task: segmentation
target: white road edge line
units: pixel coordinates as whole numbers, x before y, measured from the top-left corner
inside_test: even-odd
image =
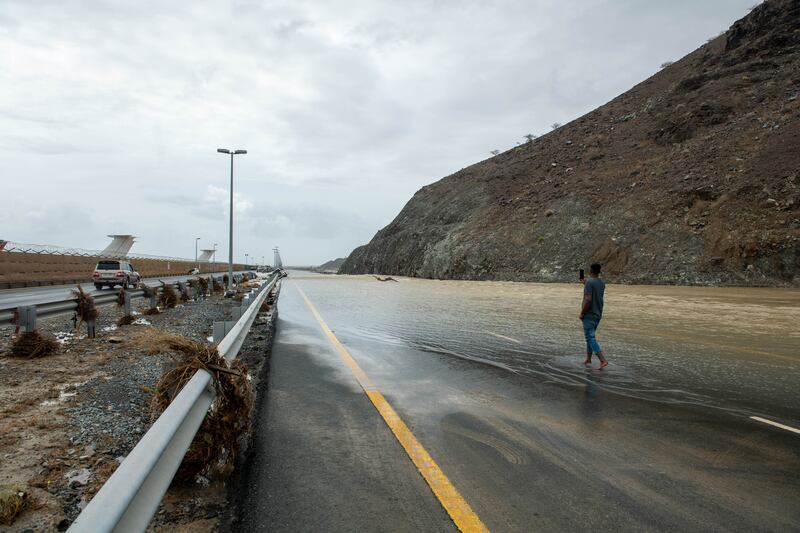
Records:
[[[754,416],[749,417],[754,420],[774,426],[794,433],[800,434],[800,429],[795,428],[766,419],[760,417]]]
[[[496,333],[489,331],[487,331],[488,334],[498,338],[504,339],[518,344],[522,341],[518,340],[507,336]]]

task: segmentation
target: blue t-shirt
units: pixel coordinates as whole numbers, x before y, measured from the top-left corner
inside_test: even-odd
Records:
[[[603,307],[603,303],[605,284],[602,279],[590,277],[586,279],[584,287],[584,295],[591,295],[591,302],[587,314],[595,315],[598,319],[602,317]]]

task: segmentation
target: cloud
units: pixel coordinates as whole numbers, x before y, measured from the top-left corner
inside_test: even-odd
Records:
[[[0,150],[3,194],[12,199],[3,219],[4,238],[42,242],[54,237],[72,246],[101,246],[112,229],[123,226],[141,237],[136,248],[142,253],[193,256],[193,238],[220,243],[227,238],[229,159],[215,152],[218,147],[245,148],[250,153],[235,160],[236,249],[253,253],[280,244],[288,262],[317,263],[345,254],[391,220],[419,187],[486,157],[490,149],[511,147],[527,133],[544,133],[552,122],[566,122],[615,96],[656,71],[661,62],[680,57],[745,14],[752,0],[680,1],[656,3],[631,0],[550,0],[377,2],[370,0],[298,0],[290,3],[255,0],[209,0],[191,3],[28,0],[5,0],[0,19]],[[64,205],[85,206],[90,198],[90,228],[70,229],[82,221],[65,221]],[[29,213],[43,213],[34,227],[27,223]]]
[[[296,204],[292,205],[271,205],[267,204],[257,208],[253,214],[244,218],[254,229],[268,227],[274,232],[292,237],[326,240],[348,235],[362,227],[364,222],[358,215],[341,209],[323,205]]]
[[[200,203],[200,209],[204,211],[213,211],[229,213],[230,199],[230,191],[214,186],[207,186],[205,194]],[[240,216],[250,211],[253,207],[253,203],[244,195],[234,191],[234,216]]]
[[[58,138],[49,138],[38,136],[21,136],[0,134],[0,149],[5,149],[9,151],[22,152],[39,155],[72,155],[82,153],[98,152],[97,148],[89,146],[83,146],[73,142],[63,141]]]
[[[56,204],[44,209],[30,211],[24,219],[30,229],[19,239],[11,239],[37,244],[43,244],[60,245],[62,242],[69,246],[73,241],[73,236],[94,228],[96,221],[90,212],[78,206],[63,204]]]

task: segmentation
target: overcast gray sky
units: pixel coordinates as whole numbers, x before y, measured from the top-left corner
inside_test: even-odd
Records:
[[[130,233],[140,236],[133,252],[193,257],[195,236],[205,248],[216,242],[227,258],[227,211],[229,160],[215,151],[217,147],[246,148],[250,154],[236,158],[236,258],[270,256],[272,247],[279,244],[287,264],[316,264],[347,254],[392,220],[417,189],[489,156],[489,150],[511,148],[527,133],[545,133],[552,122],[567,122],[600,105],[656,72],[660,63],[681,57],[744,16],[755,0],[689,0],[367,1],[196,1],[2,0],[0,7],[0,238],[14,241],[89,248],[104,248],[108,233]]]

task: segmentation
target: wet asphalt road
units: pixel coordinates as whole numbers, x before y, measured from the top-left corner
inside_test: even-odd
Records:
[[[60,300],[72,298],[72,291],[77,285],[57,285],[53,286],[47,286],[0,290],[0,309],[7,309],[23,305],[34,305],[55,300]],[[149,286],[159,286],[159,279],[168,282],[184,281],[197,276],[180,275],[158,278],[144,278],[141,282]],[[100,291],[94,288],[93,283],[85,283],[80,286],[90,295],[108,292],[113,289],[105,288]]]
[[[794,320],[796,294],[751,293],[737,305],[747,310],[755,329],[740,328],[731,334],[690,326],[711,309],[730,304],[720,293],[704,293],[688,312],[684,296],[618,291],[607,296],[607,305],[627,306],[638,319],[633,325],[620,311],[599,334],[613,365],[603,372],[582,367],[579,323],[559,325],[578,308],[569,296],[536,297],[530,284],[446,284],[420,280],[380,283],[371,278],[318,276],[293,271],[283,283],[268,395],[257,428],[242,530],[329,531],[442,531],[454,529],[440,505],[321,330],[296,288],[301,286],[329,326],[490,531],[788,531],[800,528],[800,435],[750,419],[754,414],[797,427],[800,360],[793,359],[797,331],[762,336],[759,319],[781,330]],[[650,300],[670,297],[654,310],[658,323],[671,316],[667,329],[650,327]],[[723,371],[705,372],[720,357],[729,363]]]

